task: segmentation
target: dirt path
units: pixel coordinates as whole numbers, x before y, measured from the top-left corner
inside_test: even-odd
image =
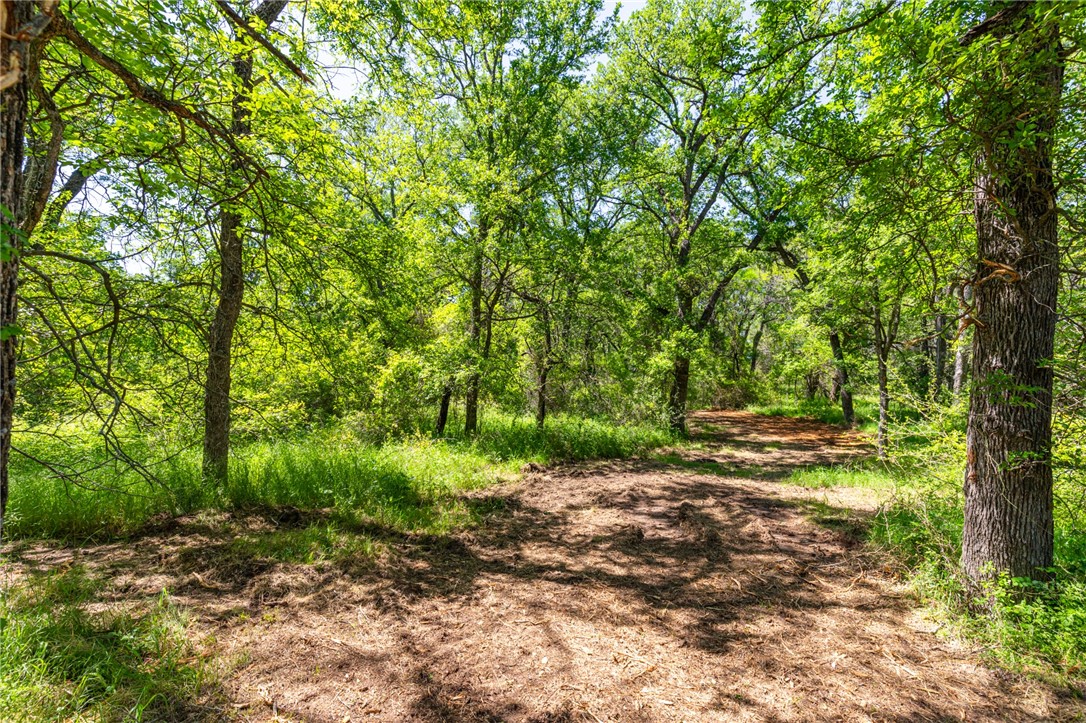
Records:
[[[905,592],[864,555],[848,532],[857,514],[836,506],[871,507],[865,492],[813,493],[773,481],[798,466],[839,462],[868,452],[861,439],[819,423],[763,417],[739,412],[704,412],[695,416],[704,446],[655,460],[569,466],[531,473],[514,486],[488,490],[480,505],[502,500],[502,509],[482,528],[450,539],[402,539],[379,565],[294,566],[252,562],[248,569],[228,569],[216,551],[226,542],[193,526],[152,539],[130,554],[140,563],[118,580],[119,594],[170,587],[202,631],[214,634],[216,654],[237,661],[226,691],[243,718],[264,721],[278,715],[305,721],[592,721],[1052,720],[1076,718],[1083,710],[1041,686],[985,669],[975,654],[937,636]]]

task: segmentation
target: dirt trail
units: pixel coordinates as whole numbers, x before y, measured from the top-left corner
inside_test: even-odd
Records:
[[[531,473],[515,485],[487,490],[479,504],[503,503],[501,510],[481,529],[449,539],[402,539],[378,565],[263,565],[226,571],[215,560],[219,540],[189,528],[162,535],[131,553],[139,563],[119,584],[122,592],[171,588],[202,631],[214,633],[216,654],[242,661],[226,683],[241,718],[319,721],[590,721],[1057,720],[1081,716],[1081,705],[1044,687],[984,668],[974,653],[938,636],[903,589],[871,561],[850,534],[863,510],[873,504],[863,491],[814,493],[773,481],[799,466],[842,462],[869,451],[860,437],[819,423],[730,412],[702,412],[693,421],[704,445],[657,459],[567,466]]]

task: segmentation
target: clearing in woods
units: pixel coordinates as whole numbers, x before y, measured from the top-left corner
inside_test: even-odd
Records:
[[[939,636],[914,599],[857,543],[856,534],[877,503],[872,491],[855,489],[809,490],[777,482],[798,467],[838,463],[870,452],[862,437],[818,422],[715,411],[693,415],[700,448],[639,460],[570,465],[531,471],[520,481],[478,494],[478,503],[497,510],[482,527],[445,538],[385,535],[389,548],[376,562],[307,565],[238,558],[229,544],[239,525],[262,529],[310,524],[312,515],[234,517],[228,532],[204,519],[185,520],[131,544],[67,550],[37,548],[18,555],[22,565],[48,568],[77,558],[108,577],[117,602],[145,599],[165,588],[190,612],[193,630],[221,660],[235,661],[225,677],[219,712],[241,720],[366,721],[540,721],[1046,720],[1078,718],[1082,705],[1038,683],[993,671],[981,664],[975,651]]]

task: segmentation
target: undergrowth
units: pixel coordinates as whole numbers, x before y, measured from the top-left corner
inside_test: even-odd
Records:
[[[747,406],[747,411],[768,416],[778,416],[815,419],[828,424],[844,425],[844,418],[839,404],[831,402],[823,396],[816,396],[810,399],[804,398],[799,399],[784,397],[769,402]],[[854,422],[857,427],[865,431],[873,431],[878,415],[877,401],[859,396],[854,398]]]
[[[46,537],[77,544],[126,536],[185,513],[212,531],[212,540],[182,554],[201,555],[217,567],[269,562],[312,564],[374,558],[386,540],[408,535],[439,536],[479,522],[501,505],[499,500],[462,494],[515,476],[524,463],[634,455],[674,441],[669,434],[650,427],[624,427],[554,415],[542,431],[530,419],[492,415],[475,438],[455,436],[440,440],[418,435],[376,443],[346,423],[276,442],[252,442],[235,449],[227,485],[217,488],[202,483],[197,454],[183,451],[153,468],[153,482],[93,456],[94,444],[34,449],[32,455],[59,461],[59,469],[92,469],[75,484],[59,481],[46,470],[22,460],[15,473],[5,533],[10,538]],[[101,583],[77,567],[48,573],[38,572],[3,587],[0,603],[0,721],[159,721],[222,720],[222,714],[205,702],[215,690],[206,665],[185,639],[184,620],[165,591],[148,609],[136,612],[103,599]],[[264,517],[274,524],[251,526],[246,521]]]
[[[77,565],[60,571],[32,573],[24,584],[8,588],[0,598],[0,720],[18,723],[25,721],[189,721],[214,719],[215,678],[204,660],[186,639],[184,617],[171,603],[165,592],[143,611],[92,610],[101,599],[102,584]]]
[[[1086,511],[1082,503],[1086,492],[1082,471],[1086,436],[1068,420],[1056,419],[1055,472],[1055,562],[1049,582],[1001,578],[978,590],[967,584],[960,572],[960,549],[964,510],[961,482],[965,461],[965,406],[913,403],[908,410],[894,414],[889,460],[798,470],[783,481],[809,487],[864,487],[878,490],[888,495],[866,531],[869,542],[890,555],[916,592],[929,604],[942,626],[981,646],[989,661],[1013,671],[1033,675],[1086,695]],[[828,423],[840,423],[840,410],[818,397],[814,400],[785,401],[749,410],[775,416],[812,417]],[[874,411],[873,404],[857,403],[860,420]]]
[[[460,493],[510,478],[527,462],[629,457],[673,442],[669,433],[649,426],[623,426],[556,415],[540,430],[531,419],[492,413],[474,438],[454,435],[440,440],[418,434],[377,444],[346,424],[307,432],[292,439],[273,442],[251,442],[234,450],[228,483],[221,487],[208,486],[201,478],[199,457],[194,450],[183,451],[150,468],[151,480],[116,465],[97,461],[91,446],[33,449],[35,457],[57,460],[66,468],[92,469],[76,482],[59,481],[50,471],[22,459],[15,468],[5,533],[10,538],[54,538],[77,544],[132,535],[154,518],[184,515],[206,509],[231,510],[286,506],[304,509],[332,509],[353,519],[366,519],[395,530],[442,534],[471,521],[472,515],[458,498]]]

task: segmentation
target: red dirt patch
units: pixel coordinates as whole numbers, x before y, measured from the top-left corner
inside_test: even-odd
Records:
[[[167,583],[203,633],[214,632],[219,656],[246,658],[226,682],[243,719],[266,720],[276,715],[307,721],[587,721],[1058,720],[1082,716],[1080,705],[1039,684],[988,670],[967,648],[935,636],[910,597],[846,535],[813,525],[804,502],[788,498],[772,478],[800,466],[846,461],[869,450],[861,436],[812,421],[765,417],[739,412],[703,412],[693,416],[704,449],[663,458],[555,467],[479,496],[505,503],[485,527],[444,539],[385,535],[390,551],[377,563],[313,566],[231,561],[215,552],[224,539],[183,524],[171,534],[147,538],[123,568],[125,595],[151,594]]]

